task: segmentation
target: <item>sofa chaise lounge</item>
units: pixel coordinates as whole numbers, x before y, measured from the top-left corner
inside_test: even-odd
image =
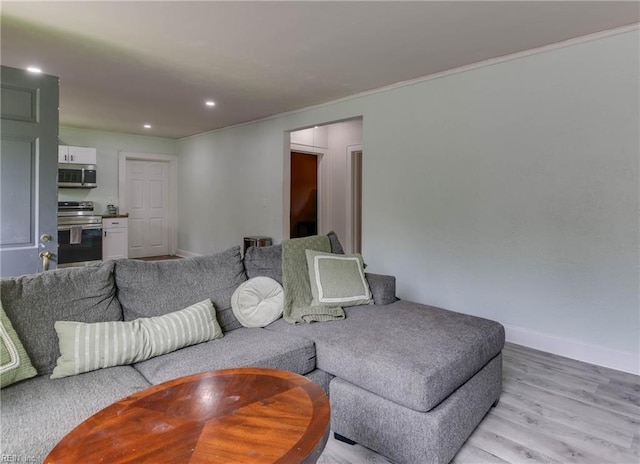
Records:
[[[366,274],[376,304],[345,308],[345,320],[294,325],[280,319],[264,328],[245,328],[236,319],[231,308],[231,297],[235,289],[249,278],[263,276],[281,280],[280,246],[249,249],[243,259],[238,246],[215,255],[168,261],[148,262],[127,259],[2,280],[0,291],[2,305],[38,374],[3,388],[0,394],[1,455],[39,463],[61,438],[82,421],[114,401],[146,387],[189,374],[232,367],[251,366],[279,368],[301,374],[318,383],[330,397],[332,430],[343,440],[357,442],[399,463],[448,463],[501,394],[504,327],[493,321],[396,299],[393,277]],[[127,321],[161,315],[179,310],[210,297],[224,337],[187,347],[134,364],[111,367],[55,379],[50,378],[60,354],[54,323],[61,320],[82,322]],[[339,243],[332,241],[333,250],[340,253]]]

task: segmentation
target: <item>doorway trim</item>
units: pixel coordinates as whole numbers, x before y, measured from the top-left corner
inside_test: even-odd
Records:
[[[169,254],[175,255],[177,250],[177,169],[178,157],[174,155],[139,153],[119,151],[118,168],[118,200],[121,213],[128,213],[127,209],[126,186],[126,165],[128,160],[146,161],[167,162],[169,167],[169,205],[168,238]]]
[[[356,219],[353,204],[354,203],[356,194],[354,182],[354,152],[363,152],[363,148],[362,144],[357,144],[355,145],[348,145],[346,149],[347,164],[346,181],[347,179],[346,198],[346,232],[347,236],[345,242],[346,248],[352,253],[361,252],[361,250],[356,251],[354,247],[355,243],[354,237],[356,226],[356,220],[360,221],[360,231],[362,227],[362,220],[361,213],[362,209],[360,206],[360,217]],[[362,171],[360,174],[360,183],[362,188]],[[360,236],[360,245],[362,242],[362,236]],[[360,202],[363,200],[360,197]]]
[[[318,156],[318,205],[317,209],[318,219],[318,223],[317,230],[318,234],[325,233],[324,228],[326,222],[328,202],[325,197],[327,192],[326,185],[327,173],[326,175],[328,149],[319,147],[290,143],[290,131],[284,135],[289,139],[285,145],[287,148],[287,153],[284,159],[284,171],[283,182],[284,186],[283,211],[283,239],[290,239],[290,233],[291,169],[291,151],[314,155]]]

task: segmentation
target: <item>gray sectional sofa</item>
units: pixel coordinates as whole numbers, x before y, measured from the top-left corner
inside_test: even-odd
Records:
[[[110,261],[91,267],[65,269],[36,275],[2,280],[0,294],[3,306],[39,375],[6,387],[0,392],[1,454],[22,461],[41,462],[60,439],[83,420],[118,399],[148,386],[193,373],[239,366],[255,366],[279,368],[301,374],[317,382],[330,395],[332,429],[339,437],[363,444],[394,461],[406,463],[448,463],[500,395],[504,330],[500,324],[484,319],[395,299],[395,280],[390,277],[366,274],[375,301],[374,305],[345,308],[345,320],[291,326],[281,319],[264,328],[243,328],[234,316],[230,301],[234,289],[248,278],[263,275],[281,280],[279,246],[249,249],[244,259],[238,247],[210,256],[158,262],[128,260]],[[54,322],[58,320],[89,322],[130,320],[177,311],[205,298],[212,298],[224,337],[188,347],[132,365],[112,367],[58,379],[49,379],[59,354]],[[339,244],[334,239],[332,249],[339,253]]]

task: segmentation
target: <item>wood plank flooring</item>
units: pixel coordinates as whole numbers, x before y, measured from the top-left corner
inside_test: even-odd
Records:
[[[640,464],[640,377],[508,343],[503,352],[503,390],[498,407],[492,408],[455,457],[451,464],[525,463]],[[331,437],[318,464],[339,464],[390,463],[388,459],[359,445],[351,446],[337,441]]]

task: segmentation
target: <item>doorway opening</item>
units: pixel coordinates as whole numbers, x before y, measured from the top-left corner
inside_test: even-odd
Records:
[[[291,156],[290,203],[290,238],[298,238],[316,235],[318,230],[318,155],[292,151]]]
[[[362,177],[363,151],[362,147],[363,121],[361,117],[288,132],[289,150],[285,153],[284,190],[284,235],[289,234],[289,238],[328,233],[332,230],[337,234],[346,253],[361,252],[362,242]],[[295,157],[307,159],[308,173],[298,174]],[[306,188],[299,187],[298,183],[306,183]],[[315,166],[315,176],[311,172]],[[312,208],[315,204],[315,216]]]

